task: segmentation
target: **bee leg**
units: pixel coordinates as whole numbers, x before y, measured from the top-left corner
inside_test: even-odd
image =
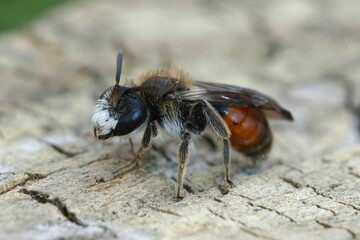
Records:
[[[208,121],[213,128],[216,134],[221,137],[223,138],[224,149],[223,153],[225,172],[225,179],[228,184],[229,187],[235,187],[235,184],[230,180],[229,175],[230,158],[229,149],[229,145],[230,131],[228,127],[222,118],[212,105],[206,101],[202,100],[200,100],[203,106],[203,110],[206,117]]]
[[[130,150],[134,157],[135,159],[136,155],[135,150],[134,151],[134,146],[133,142],[131,138],[129,138]]]
[[[139,168],[140,166],[140,159],[141,159],[144,152],[148,149],[150,145],[151,137],[155,137],[157,135],[157,131],[156,127],[154,123],[150,122],[147,126],[142,139],[142,144],[141,146],[135,155],[135,157],[134,162],[136,167]]]
[[[203,110],[208,122],[209,122],[216,134],[224,139],[229,139],[230,137],[230,131],[228,127],[220,115],[211,104],[206,101],[202,100],[200,100],[200,102],[203,106]]]
[[[224,149],[223,156],[224,160],[225,174],[225,179],[228,184],[229,187],[235,187],[235,184],[230,180],[229,175],[230,158],[229,149],[229,140],[227,139],[223,139]]]
[[[178,152],[178,158],[179,164],[178,175],[177,184],[178,182],[177,190],[177,194],[176,196],[178,201],[184,198],[180,195],[181,188],[183,184],[184,177],[189,156],[189,146],[191,142],[191,137],[190,133],[186,132],[187,133],[184,133],[182,137],[182,141]]]

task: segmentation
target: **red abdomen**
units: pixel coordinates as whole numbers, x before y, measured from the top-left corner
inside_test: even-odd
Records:
[[[231,139],[230,137],[231,144],[235,149],[247,155],[257,157],[261,157],[265,155],[271,149],[272,141],[272,134],[267,120],[263,112],[255,108],[234,106],[229,106],[226,110],[222,112],[222,116],[224,120],[228,126],[231,132]]]

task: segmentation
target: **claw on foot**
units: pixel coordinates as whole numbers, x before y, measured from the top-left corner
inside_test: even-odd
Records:
[[[230,179],[226,179],[227,185],[223,187],[220,187],[220,190],[223,195],[225,195],[229,193],[229,189],[232,188],[236,187],[236,186]]]
[[[226,180],[228,184],[226,187],[227,188],[233,188],[237,186],[229,179],[226,179]]]
[[[180,201],[184,199],[184,197],[179,195],[178,193],[176,197],[177,201]]]

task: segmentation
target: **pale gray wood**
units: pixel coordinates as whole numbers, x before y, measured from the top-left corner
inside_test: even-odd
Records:
[[[360,237],[360,149],[356,115],[360,97],[359,90],[360,18],[358,1],[291,1],[285,0],[260,2],[256,1],[181,1],[124,1],[107,0],[103,1],[80,1],[60,8],[36,21],[25,29],[0,35],[0,239],[277,239],[354,239]],[[123,49],[124,57],[121,82],[138,77],[144,72],[173,64],[185,69],[193,79],[224,82],[257,89],[275,98],[294,114],[295,122],[272,122],[275,137],[273,149],[268,159],[257,168],[249,167],[250,161],[231,151],[232,163],[230,174],[236,186],[224,196],[218,186],[224,184],[221,142],[217,151],[213,151],[203,142],[195,140],[197,148],[192,150],[185,180],[184,200],[177,202],[175,196],[177,171],[176,152],[180,141],[163,134],[156,146],[163,147],[172,161],[166,160],[162,154],[152,151],[145,153],[142,172],[131,167],[132,152],[128,142],[116,139],[104,142],[94,140],[90,118],[95,101],[107,86],[114,84],[116,55],[119,48]],[[344,106],[350,102],[351,108]]]

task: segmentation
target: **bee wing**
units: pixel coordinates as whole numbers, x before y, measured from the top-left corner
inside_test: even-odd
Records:
[[[192,89],[174,93],[172,97],[178,101],[183,102],[195,101],[199,99],[202,99],[207,101],[214,105],[220,104],[229,105],[235,105],[243,107],[254,107],[263,110],[275,111],[280,114],[279,118],[280,117],[287,120],[294,120],[290,112],[281,106],[273,99],[257,91],[250,89],[225,84],[213,83],[197,81],[198,82],[194,82],[194,86]]]

